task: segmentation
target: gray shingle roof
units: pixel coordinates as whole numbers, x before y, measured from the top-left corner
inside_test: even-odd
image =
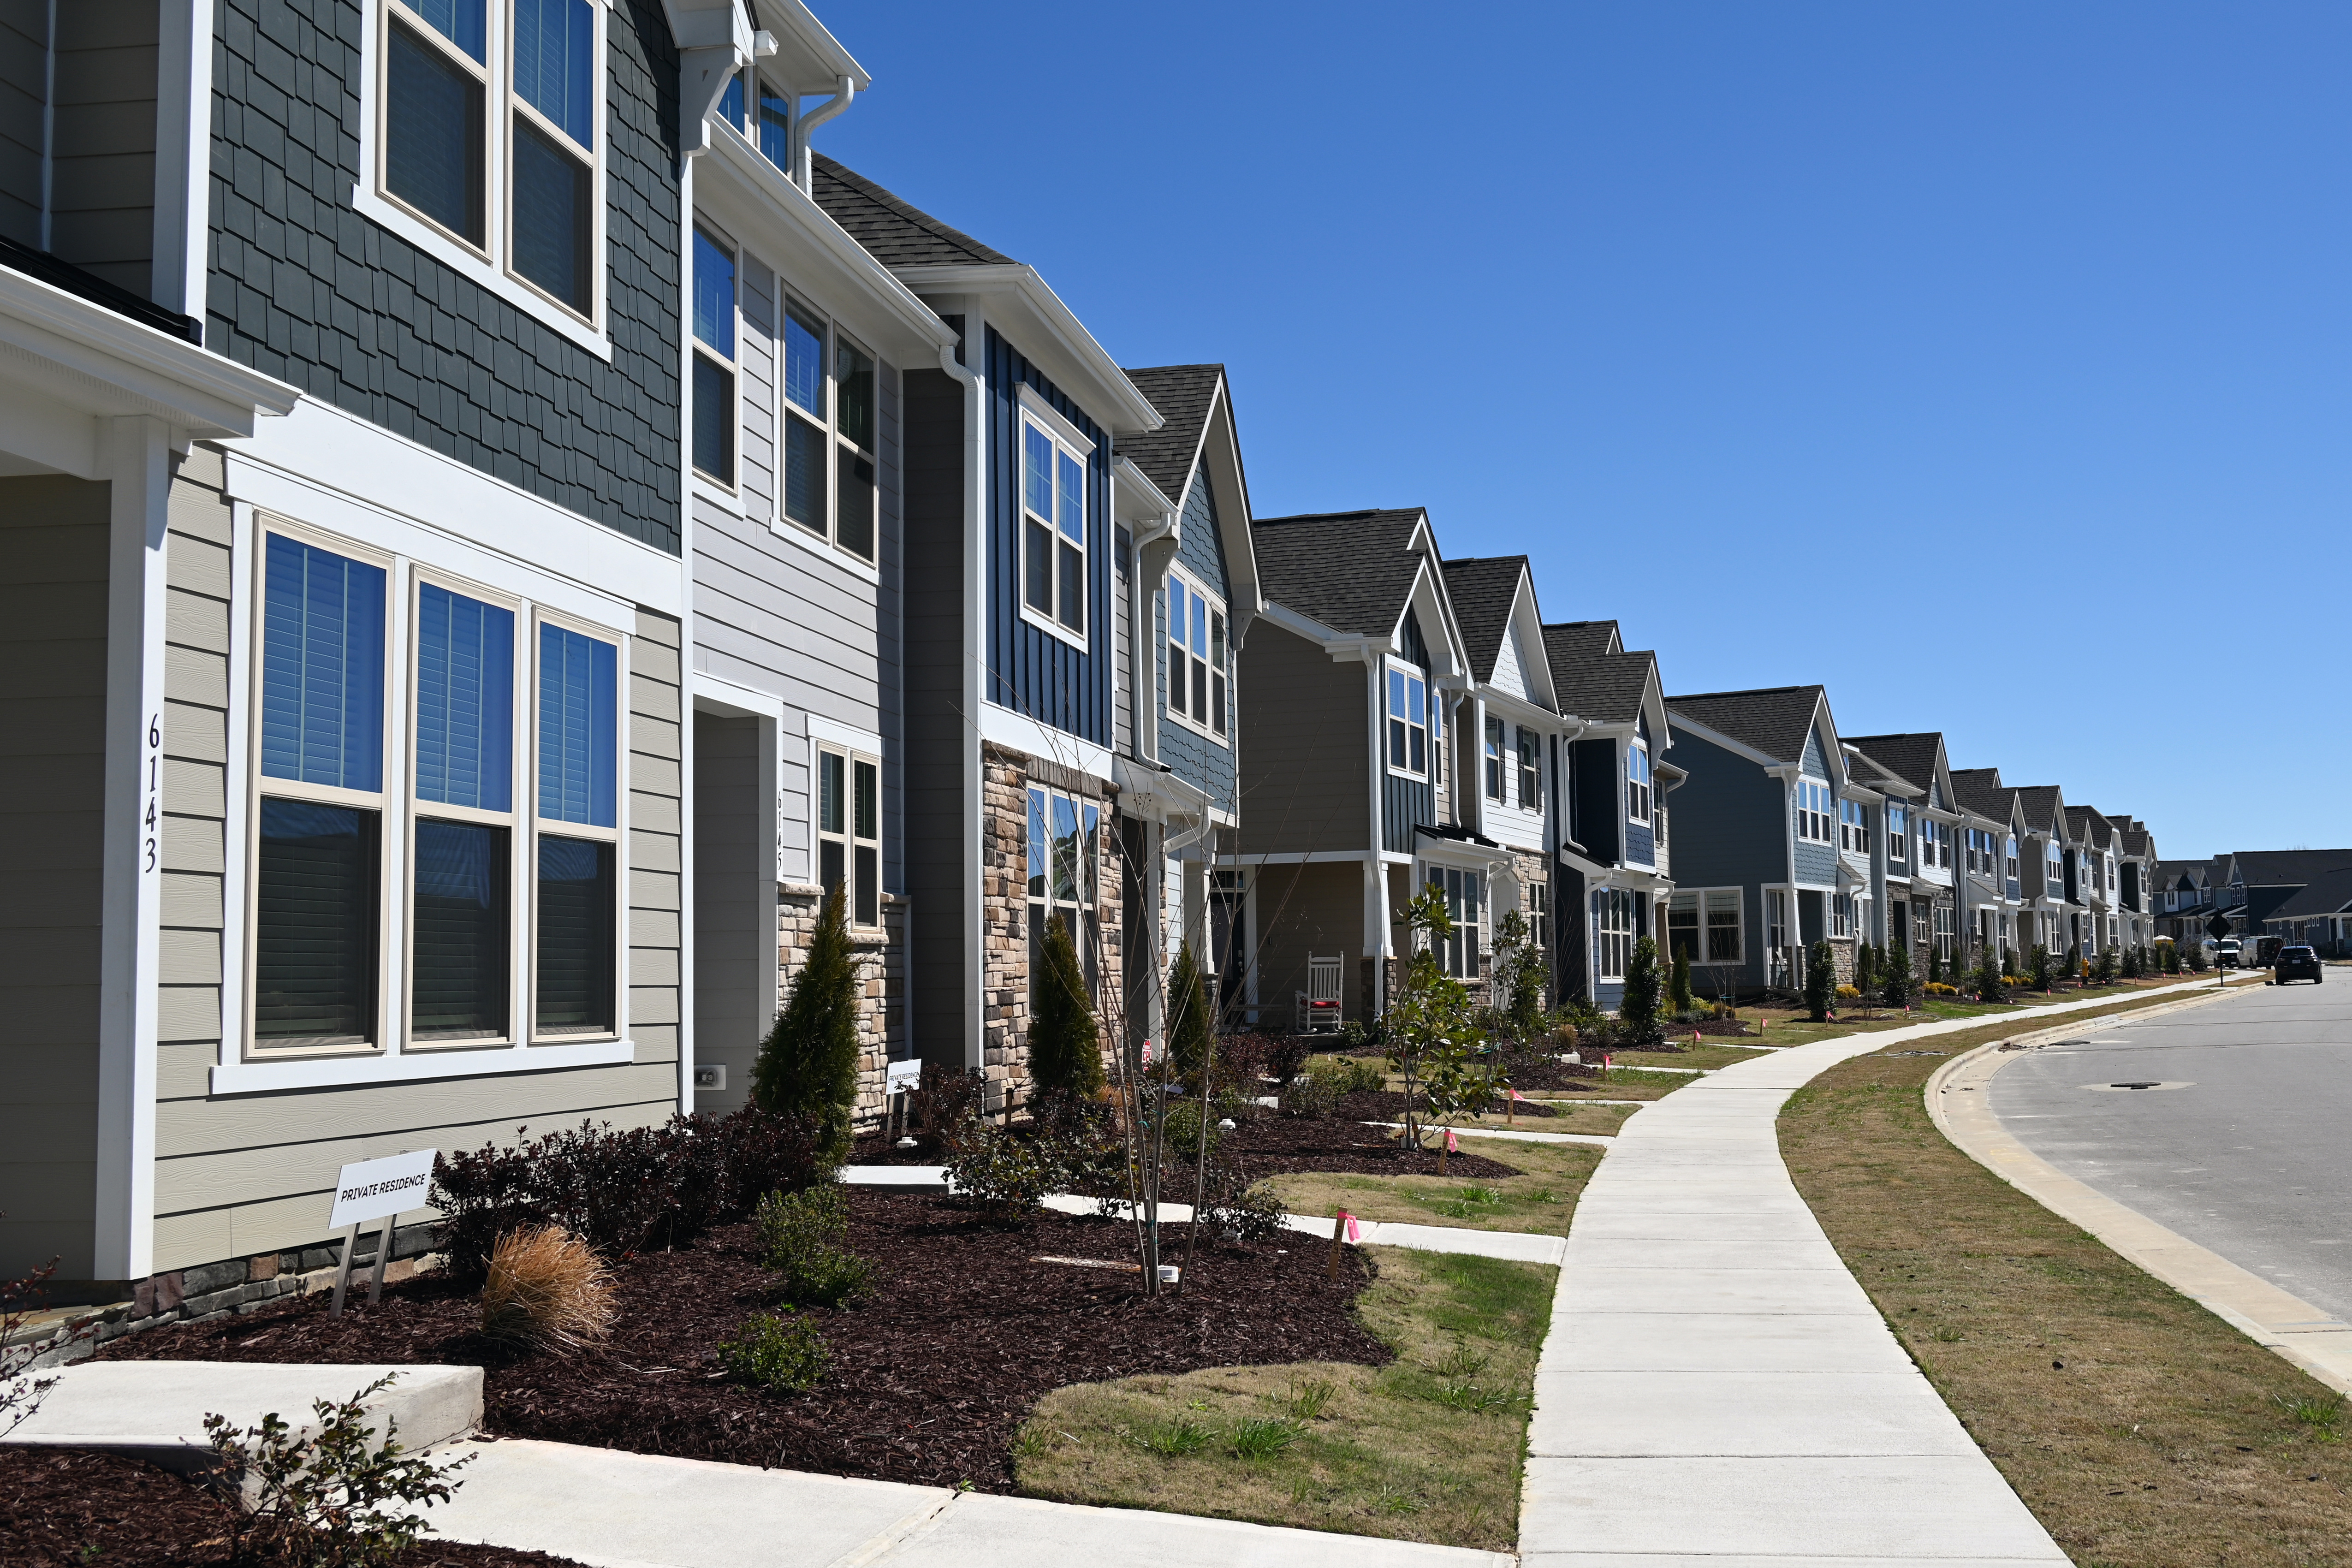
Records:
[[[2065,810],[2070,833],[2078,839],[2086,839],[2095,848],[2106,849],[2112,843],[2112,825],[2099,813],[2088,806],[2068,805]]]
[[[2234,855],[2242,876],[2248,886],[2305,885],[2339,869],[2352,866],[2352,849],[2309,849],[2305,850],[2242,851]]]
[[[1934,731],[1843,738],[1844,742],[1900,779],[1925,791],[1934,783],[1935,767],[1941,734]]]
[[[1667,709],[1780,761],[1793,762],[1802,757],[1806,736],[1825,689],[1816,685],[1666,697]]]
[[[1517,555],[1444,562],[1443,569],[1450,602],[1469,657],[1474,679],[1491,681],[1507,628],[1518,584],[1529,570],[1528,557]]]
[[[2000,782],[1998,768],[1954,770],[1950,775],[1956,799],[1960,806],[1981,816],[2005,822],[2009,819],[2014,792]]]
[[[1889,791],[1907,798],[1908,791],[1918,788],[1866,752],[1856,750],[1853,773],[1857,782],[1869,788]]]
[[[2344,868],[2323,874],[2314,879],[2275,909],[2268,918],[2313,918],[2342,912],[2352,904],[2352,865]]]
[[[822,153],[814,153],[812,162],[813,195],[818,205],[870,254],[887,267],[945,264],[1013,264],[1013,259],[934,217]]]
[[[1619,627],[1612,620],[1547,625],[1542,630],[1559,711],[1597,723],[1630,723],[1638,718],[1643,698],[1657,668],[1654,651],[1626,652],[1619,645]]]
[[[2017,786],[2013,792],[2018,798],[2022,808],[2027,827],[2033,832],[2044,832],[2058,816],[2062,794],[2060,786]]]
[[[1390,636],[1404,610],[1422,556],[1408,547],[1423,511],[1403,508],[1254,520],[1253,535],[1265,598],[1303,614],[1335,630],[1359,636]]]
[[[1223,367],[1217,363],[1128,369],[1125,374],[1166,421],[1159,430],[1119,438],[1117,453],[1132,460],[1171,501],[1181,504]]]

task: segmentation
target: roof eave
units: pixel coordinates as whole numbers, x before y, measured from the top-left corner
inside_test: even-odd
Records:
[[[1160,428],[1165,420],[1034,268],[1023,263],[929,263],[892,268],[900,281],[919,295],[970,294],[992,302],[1010,301],[1013,309],[1003,324],[1037,332],[1037,338],[1021,333],[1022,353],[1045,369],[1057,386],[1115,435],[1131,435]]]

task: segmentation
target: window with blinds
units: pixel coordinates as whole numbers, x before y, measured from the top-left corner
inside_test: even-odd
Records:
[[[412,843],[409,1038],[417,1043],[489,1042],[511,1038],[511,919],[515,613],[427,581],[418,584],[415,642],[415,820]]]
[[[540,1038],[610,1035],[617,1029],[616,926],[618,649],[614,644],[544,620],[540,626],[538,682],[538,779],[533,1035]]]

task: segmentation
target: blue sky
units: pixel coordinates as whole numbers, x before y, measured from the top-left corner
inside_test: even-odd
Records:
[[[2344,516],[2352,427],[2349,7],[2336,5],[1738,4],[1084,5],[1037,0],[1015,10],[880,0],[820,13],[877,79],[871,94],[817,135],[819,147],[1040,271],[1122,363],[1222,361],[1230,367],[1257,512],[1425,505],[1448,554],[1528,553],[1548,619],[1615,616],[1678,692],[1822,681],[1844,732],[1942,728],[1955,761],[2152,821],[2168,858],[2231,848],[2352,844],[2342,688],[2352,559]]]

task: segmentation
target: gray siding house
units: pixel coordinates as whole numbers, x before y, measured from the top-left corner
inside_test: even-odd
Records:
[[[691,1102],[687,1081],[690,595],[679,410],[685,365],[680,45],[749,59],[755,40],[735,8],[557,5],[562,58],[521,70],[509,30],[390,6],[228,0],[194,11],[148,2],[53,8],[58,28],[7,36],[9,81],[59,84],[55,138],[1,201],[0,591],[11,596],[0,660],[13,751],[0,792],[8,918],[0,1043],[0,1274],[57,1256],[79,1291],[152,1317],[274,1293],[321,1243],[340,1165],[404,1150],[468,1146],[585,1115],[625,1124],[657,1120]],[[76,112],[87,51],[112,42],[109,114]],[[485,141],[443,159],[448,113],[478,114]]]
[[[1913,956],[1915,974],[1925,975],[1931,952],[1950,962],[1959,927],[1953,861],[1965,813],[1958,806],[1943,737],[1938,731],[1853,737],[1845,742],[1848,752],[1864,759],[1876,772],[1871,786],[1886,797],[1876,826],[1881,841],[1877,853],[1885,890],[1870,939],[1884,945],[1902,947]]]

